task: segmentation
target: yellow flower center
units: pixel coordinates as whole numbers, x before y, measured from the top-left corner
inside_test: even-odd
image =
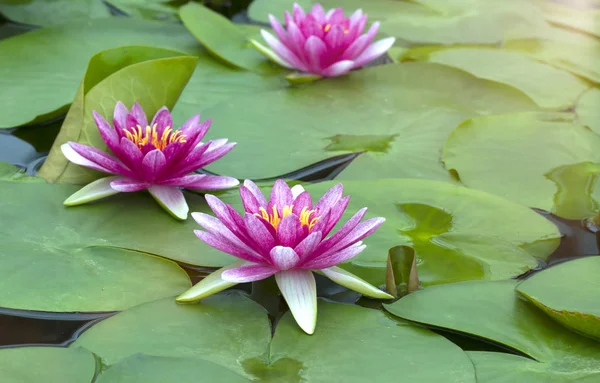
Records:
[[[141,148],[149,143],[151,144],[156,148],[162,150],[168,145],[175,142],[184,143],[186,142],[186,136],[179,131],[173,132],[172,128],[167,127],[159,138],[156,123],[151,127],[146,125],[145,131],[140,125],[123,130],[127,138]]]
[[[270,213],[263,207],[259,208],[260,213],[256,213],[255,215],[261,217],[267,221],[276,229],[277,229],[282,219],[291,214],[293,209],[293,205],[288,206],[283,206],[282,213],[281,217],[276,206],[272,206],[272,212]],[[310,210],[305,206],[301,211],[299,216],[299,220],[302,226],[308,226],[309,232],[321,217],[312,217],[316,210]]]
[[[332,25],[328,23],[329,24],[327,24],[323,27],[323,31],[327,33],[331,29]],[[344,29],[344,34],[348,34],[349,32],[349,30],[345,28]]]

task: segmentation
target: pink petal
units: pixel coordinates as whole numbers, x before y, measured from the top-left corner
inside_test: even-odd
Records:
[[[261,33],[266,43],[272,48],[274,52],[293,67],[302,71],[306,71],[307,68],[292,51],[283,44],[273,36],[265,30],[261,30]]]
[[[293,269],[291,270],[281,271],[275,274],[276,281],[283,296],[287,303],[294,318],[303,331],[309,334],[313,334],[316,326],[317,304],[316,285],[314,277],[311,271]]]
[[[160,179],[162,173],[166,166],[166,159],[164,155],[160,149],[154,149],[146,154],[143,159],[142,164],[142,169],[144,176],[145,180],[153,180]]]
[[[135,102],[132,107],[130,114],[141,127],[144,128],[149,125],[148,124],[147,118],[146,114],[143,109],[139,103]]]
[[[362,9],[357,9],[349,18],[349,24],[348,28],[350,29],[357,25],[360,21],[361,19],[365,19],[366,21],[366,17],[363,14],[363,13]]]
[[[323,24],[326,22],[326,17],[325,12],[321,4],[317,3],[315,4],[314,4],[310,13],[315,19],[318,23]]]
[[[390,37],[378,41],[371,45],[364,51],[355,59],[354,67],[360,67],[364,65],[369,62],[374,60],[386,53],[388,49],[392,47],[395,41],[395,37]]]
[[[153,119],[150,125],[152,128],[156,123],[157,127],[157,131],[158,137],[160,139],[165,129],[169,128],[173,129],[173,123],[171,114],[166,106],[164,106],[158,110]]]
[[[286,206],[291,206],[293,202],[293,196],[290,188],[284,180],[278,179],[274,184],[270,195],[270,199],[267,210],[270,212],[272,206],[276,206],[281,214],[282,209]]]
[[[324,42],[319,38],[315,36],[309,36],[305,44],[305,50],[307,57],[308,64],[309,68],[312,73],[321,74],[323,59],[327,51],[327,48]]]
[[[345,39],[345,35],[343,26],[339,25],[334,25],[329,31],[325,37],[324,41],[330,50],[337,51],[341,48],[343,43]]]
[[[329,220],[328,218],[327,225],[322,229],[323,236],[327,236],[329,233],[335,226],[341,218],[345,211],[350,199],[350,195],[345,197],[341,198],[338,202],[330,211]]]
[[[309,14],[301,23],[297,23],[304,37],[307,39],[312,36],[318,37],[320,39],[324,38],[325,33],[322,24],[317,21],[313,16]]]
[[[288,25],[288,32],[289,38],[286,46],[298,57],[300,61],[305,62],[306,56],[304,50],[306,39],[299,28],[296,23],[292,22]]]
[[[106,169],[110,173],[115,174],[119,174],[127,176],[134,176],[133,173],[122,164],[114,157],[98,149],[77,143],[73,142],[68,142],[68,145],[79,155],[89,161],[98,165],[102,169]]]
[[[303,9],[299,4],[295,3],[294,2],[293,9],[293,17],[294,21],[298,24],[300,24],[302,21],[306,16],[306,15]]]
[[[204,190],[206,191],[211,190],[220,190],[234,187],[239,185],[239,181],[233,177],[205,175],[196,174],[194,175],[189,175],[170,179],[165,181],[161,181],[160,184],[165,185],[170,185],[182,187],[187,189]]]
[[[266,201],[264,205],[259,202],[255,196],[246,185],[240,187],[239,191],[244,208],[245,211],[254,214],[259,213],[259,209],[262,207],[266,207]],[[244,185],[246,182],[250,182],[245,180]]]
[[[117,152],[115,152],[116,156],[129,168],[134,172],[140,172],[142,163],[144,156],[142,152],[137,145],[125,137],[121,137],[119,147]]]
[[[93,118],[99,130],[101,136],[103,140],[112,151],[115,152],[115,150],[119,145],[119,138],[115,130],[100,114],[95,111],[92,111]]]
[[[326,14],[326,19],[327,23],[332,24],[338,24],[343,22],[345,18],[344,13],[342,8],[336,8],[334,9],[329,11],[327,15]]]
[[[267,201],[264,195],[260,189],[255,183],[250,180],[245,180],[243,184],[243,186],[248,189],[247,190],[251,192],[258,202],[260,206],[265,207],[267,206]]]
[[[360,241],[370,235],[379,228],[384,221],[385,223],[385,218],[380,217],[376,218],[372,218],[360,223],[347,235],[338,242],[333,244],[330,249],[320,254],[325,256],[343,249],[355,243]]]
[[[340,182],[326,192],[319,200],[315,206],[315,210],[316,209],[320,211],[325,211],[330,209],[334,207],[338,202],[341,198],[343,194],[343,186]]]
[[[117,174],[119,173],[114,173],[96,163],[89,160],[78,154],[69,144],[70,143],[66,143],[61,146],[61,150],[63,154],[69,161],[78,165],[93,169],[102,172],[112,174]]]
[[[200,146],[193,150],[189,157],[184,162],[185,167],[175,169],[174,176],[182,176],[201,168],[223,157],[237,145],[234,142],[211,149],[211,144],[207,142],[208,148],[198,159],[194,152],[204,147],[204,145]]]
[[[271,14],[269,14],[268,17],[270,23],[272,28],[281,42],[286,45],[289,45],[289,41],[288,34],[283,27],[277,18]]]
[[[317,248],[322,239],[322,234],[318,231],[313,231],[296,246],[294,250],[299,256],[303,260],[310,256],[313,251]]]
[[[178,188],[170,186],[153,185],[148,188],[149,192],[159,204],[162,207],[174,217],[181,220],[186,220],[189,209],[182,192]]]
[[[312,200],[311,195],[307,192],[305,191],[301,193],[294,199],[293,204],[293,211],[292,211],[295,215],[299,216],[304,207],[305,207],[309,210],[313,209],[312,208]],[[293,187],[292,190],[293,192]]]
[[[233,234],[239,238],[246,244],[252,243],[245,228],[245,223],[243,219],[231,206],[224,203],[218,198],[206,193],[205,198],[209,206],[218,218]]]
[[[323,241],[319,249],[319,254],[321,254],[329,249],[344,238],[351,232],[353,231],[360,222],[366,213],[367,211],[367,207],[361,209],[350,218],[333,236]]]
[[[117,132],[120,133],[122,130],[127,128],[126,123],[126,118],[129,113],[129,111],[125,105],[120,101],[118,101],[115,107],[113,117],[113,123]]]
[[[300,259],[299,257],[293,249],[289,247],[279,246],[275,246],[270,252],[270,258],[274,266],[280,270],[287,270],[292,268],[296,266]]]
[[[243,283],[256,281],[265,279],[275,274],[278,270],[269,266],[259,265],[248,265],[226,270],[222,274],[222,279],[226,281],[238,283]]]
[[[206,232],[199,230],[194,230],[194,232],[197,237],[208,245],[218,250],[236,257],[244,260],[256,263],[265,263],[264,259],[248,253],[236,246],[229,242],[225,241],[221,238],[216,235]]]
[[[300,221],[299,222],[299,217],[293,214],[290,214],[282,219],[277,228],[276,234],[277,236],[277,241],[280,245],[285,246],[292,247],[296,246],[303,232]]]
[[[352,43],[344,52],[342,55],[342,59],[350,60],[354,59],[362,53],[373,40],[377,33],[380,25],[380,23],[375,21],[366,34],[360,36],[355,40]]]
[[[275,245],[275,240],[271,234],[264,225],[262,225],[259,218],[252,214],[246,213],[244,216],[245,227],[247,232],[249,236],[259,248],[261,254],[268,254]]]
[[[146,189],[151,186],[149,183],[137,181],[132,179],[126,178],[120,178],[122,179],[115,180],[110,183],[111,188],[117,191],[122,192],[135,192]]]
[[[347,261],[353,258],[363,251],[367,247],[361,243],[363,242],[358,242],[358,243],[342,250],[326,256],[320,256],[305,263],[301,265],[302,268],[307,269],[317,270],[331,267]]]
[[[321,75],[325,77],[335,77],[339,76],[344,75],[351,71],[356,65],[353,61],[348,60],[344,60],[336,63],[326,68],[321,71]]]

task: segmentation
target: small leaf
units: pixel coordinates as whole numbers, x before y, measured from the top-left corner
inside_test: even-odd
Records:
[[[386,272],[386,286],[388,291],[396,298],[409,294],[419,289],[419,284],[416,257],[413,249],[407,246],[397,246],[390,249],[388,253]]]

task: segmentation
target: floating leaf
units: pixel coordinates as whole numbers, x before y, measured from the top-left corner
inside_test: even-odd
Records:
[[[582,95],[576,107],[576,112],[580,122],[588,127],[598,134],[600,134],[600,88],[592,88]]]
[[[249,382],[247,379],[219,365],[200,359],[165,357],[160,357],[142,354],[138,354],[125,359],[109,368],[98,377],[96,383],[138,383],[142,382],[147,383],[164,383],[168,381],[173,381],[179,383],[196,383],[200,379],[214,383],[236,383]]]
[[[54,347],[21,347],[23,348],[0,349],[0,375],[3,383],[46,383],[50,382],[73,383],[92,382],[95,374],[96,363],[93,355],[86,350],[74,348],[70,349]]]
[[[424,178],[452,182],[453,178],[440,162],[440,150],[448,134],[464,119],[480,114],[501,113],[538,109],[534,103],[519,91],[500,84],[478,79],[462,71],[436,64],[424,63],[406,63],[380,66],[361,70],[342,78],[323,79],[309,85],[232,99],[204,111],[215,121],[212,132],[220,137],[232,137],[244,143],[226,157],[208,167],[210,171],[242,178],[257,179],[280,176],[332,157],[352,153],[362,153],[343,171],[342,177],[348,179],[403,178]],[[256,155],[257,148],[266,155]]]
[[[178,21],[178,11],[177,7],[170,5],[166,0],[104,0],[109,4],[129,16],[138,17],[151,20],[164,21]]]
[[[225,17],[197,3],[191,2],[180,8],[179,14],[184,24],[188,29],[202,44],[214,56],[232,65],[249,70],[256,70],[265,72],[277,72],[279,69],[273,66],[260,54],[252,47],[244,33]]]
[[[0,3],[0,12],[5,17],[15,22],[34,25],[45,26],[67,22],[71,20],[106,18],[111,16],[109,9],[102,2],[94,0],[2,0]]]
[[[557,167],[586,161],[600,162],[600,137],[585,127],[574,123],[574,115],[570,113],[521,113],[495,116],[477,117],[465,122],[455,129],[446,142],[442,158],[448,169],[456,170],[462,182],[467,186],[495,194],[525,205],[551,211],[557,186],[544,175]]]
[[[186,56],[180,53],[163,49],[142,47],[122,47],[101,52],[92,57],[75,99],[47,158],[39,173],[42,177],[51,182],[83,184],[101,177],[100,173],[69,162],[60,149],[61,145],[71,141],[98,148],[107,148],[92,117],[92,111],[97,111],[110,122],[117,101],[122,101],[129,109],[136,101],[142,106],[148,115],[153,116],[163,105],[172,108],[193,72],[198,58],[191,56]]]
[[[253,0],[248,9],[248,16],[252,19],[259,22],[268,23],[269,21],[268,15],[272,14],[279,19],[283,19],[284,11],[292,12],[293,3],[297,3],[307,11],[311,9],[314,3],[312,0]]]
[[[519,281],[470,281],[447,285],[430,287],[411,294],[390,305],[385,305],[386,310],[400,318],[439,328],[456,331],[483,338],[517,350],[533,359],[514,355],[508,357],[504,354],[492,353],[470,353],[475,363],[478,382],[563,382],[567,381],[596,382],[600,377],[600,349],[596,341],[576,334],[564,328],[530,303],[518,297],[514,290]],[[500,375],[498,380],[491,379]]]
[[[535,4],[541,9],[545,18],[550,22],[569,28],[571,28],[600,37],[600,9],[594,9],[593,3],[589,5],[591,9],[578,9],[571,7],[567,4],[561,4],[555,1],[551,2],[543,0],[535,0]]]
[[[43,179],[26,175],[22,169],[7,163],[0,162],[0,181],[14,181],[37,182],[43,182]]]
[[[520,284],[516,290],[527,299],[538,307],[551,317],[560,323],[578,332],[600,339],[600,309],[598,305],[598,296],[600,292],[600,256],[593,256],[565,262],[545,270],[532,276]]]
[[[600,163],[583,162],[577,164],[561,166],[546,174],[547,178],[556,184],[556,192],[554,198],[554,204],[553,213],[561,217],[569,219],[580,219],[594,216],[600,209]]]
[[[389,250],[386,271],[386,290],[396,298],[414,292],[419,288],[419,284],[417,266],[417,259],[413,249],[407,246],[397,246]],[[398,291],[399,287],[401,291],[399,295]]]

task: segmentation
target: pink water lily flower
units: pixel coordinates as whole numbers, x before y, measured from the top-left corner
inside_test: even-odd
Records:
[[[343,197],[343,184],[338,184],[329,190],[314,206],[310,194],[298,185],[291,188],[282,180],[276,181],[272,189],[269,202],[254,183],[247,180],[239,189],[245,212],[243,217],[231,207],[212,195],[206,195],[206,200],[217,217],[202,213],[192,213],[192,217],[207,231],[195,230],[196,236],[210,246],[242,260],[215,272],[176,299],[181,302],[196,301],[239,283],[261,280],[273,276],[296,321],[306,333],[313,334],[316,324],[317,301],[315,280],[312,271],[317,271],[339,284],[368,296],[385,299],[393,297],[336,265],[349,260],[365,250],[362,240],[371,234],[384,222],[384,218],[373,218],[360,222],[368,209],[362,208],[340,228],[334,235],[328,236],[343,214],[349,202],[349,196]]]
[[[285,13],[285,29],[273,15],[268,15],[271,25],[278,38],[263,29],[261,33],[271,50],[253,39],[251,43],[262,53],[276,63],[282,66],[321,77],[333,77],[343,75],[356,68],[361,67],[383,55],[395,43],[395,38],[391,37],[371,43],[378,31],[380,24],[376,21],[364,35],[363,33],[368,16],[360,10],[355,11],[349,18],[345,17],[344,12],[341,8],[330,9],[327,13],[320,4],[316,3],[307,15],[301,6],[295,3],[293,7],[293,14]]]
[[[229,152],[236,144],[223,139],[201,142],[211,123],[211,119],[200,123],[200,115],[196,115],[187,120],[180,129],[174,131],[172,117],[167,107],[160,108],[149,125],[145,112],[139,104],[135,103],[130,112],[123,103],[118,102],[114,110],[113,128],[101,115],[94,111],[93,116],[102,138],[115,157],[96,148],[73,142],[69,142],[60,146],[66,158],[76,164],[114,175],[97,180],[89,184],[68,198],[63,204],[70,206],[82,204],[121,192],[134,192],[147,189],[160,205],[175,217],[182,220],[186,219],[189,209],[182,192],[180,188],[203,190],[217,190],[233,187],[239,184],[238,180],[231,177],[194,174],[190,173],[219,159]]]

